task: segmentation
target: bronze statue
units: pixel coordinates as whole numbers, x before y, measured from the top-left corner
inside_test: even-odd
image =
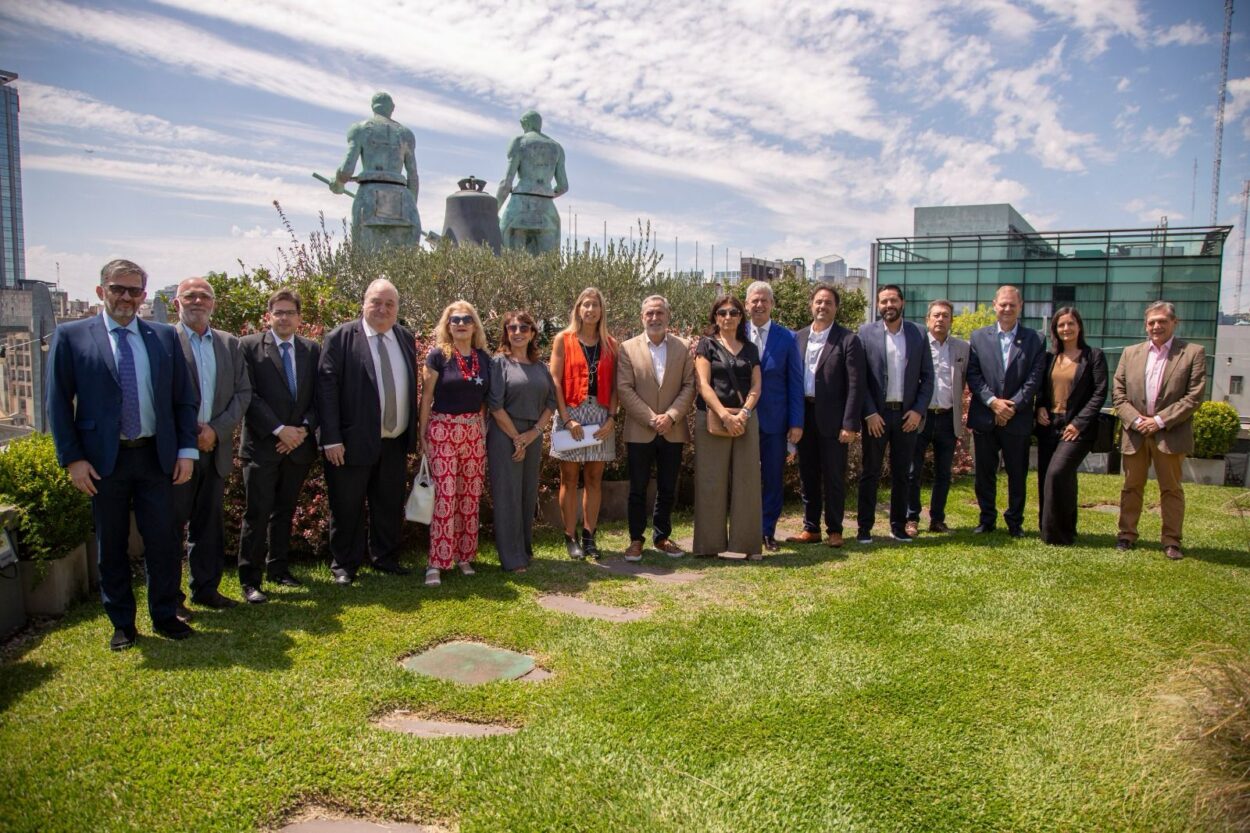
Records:
[[[542,118],[536,111],[530,110],[521,116],[520,123],[525,132],[513,140],[508,150],[509,168],[497,192],[497,201],[503,209],[500,221],[500,228],[504,245],[509,248],[526,250],[536,254],[558,249],[560,237],[560,217],[553,200],[568,190],[564,154],[561,145],[541,132]]]

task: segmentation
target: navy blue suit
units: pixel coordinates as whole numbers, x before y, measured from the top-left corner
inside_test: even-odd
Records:
[[[762,392],[756,411],[759,423],[762,494],[762,531],[765,538],[775,538],[776,524],[783,506],[783,473],[787,450],[786,433],[792,428],[804,428],[803,368],[794,333],[774,320],[768,326],[764,352],[761,358]]]
[[[1009,530],[1019,530],[1022,526],[1027,484],[1029,447],[1034,419],[1034,402],[1040,390],[1046,359],[1043,340],[1038,332],[1019,324],[1004,367],[998,334],[999,326],[995,324],[974,331],[971,336],[967,380],[971,395],[967,424],[974,433],[975,465],[975,491],[980,510],[980,526],[992,528],[996,522],[996,482],[1000,452],[1008,479],[1008,506],[1003,516]],[[997,426],[987,400],[994,397],[1012,400],[1015,405],[1015,415],[1003,426]]]
[[[198,398],[173,326],[137,321],[149,363],[156,432],[149,443],[133,447],[121,446],[122,391],[105,318],[101,315],[60,325],[53,334],[48,361],[47,413],[60,465],[86,459],[100,476],[92,505],[98,546],[103,604],[115,628],[133,628],[136,609],[127,550],[132,500],[138,528],[144,540],[149,612],[154,623],[174,619],[178,601],[181,553],[175,531],[172,474],[179,449],[196,449]]]
[[[860,536],[870,536],[874,521],[881,471],[888,443],[891,469],[890,527],[893,532],[902,532],[906,524],[908,475],[916,443],[934,389],[934,374],[931,355],[925,332],[913,322],[903,321],[901,330],[905,345],[901,400],[888,400],[887,329],[884,320],[863,324],[857,332],[864,349],[867,382],[861,409],[864,419],[874,415],[880,416],[885,424],[881,437],[873,437],[865,424],[862,436],[863,465],[859,482],[858,507],[858,525]],[[903,431],[904,413],[914,411],[922,416],[922,424],[914,431]]]

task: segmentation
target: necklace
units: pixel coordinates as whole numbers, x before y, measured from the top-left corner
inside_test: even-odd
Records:
[[[483,384],[483,381],[479,374],[480,366],[478,355],[476,350],[472,350],[470,354],[471,361],[468,363],[458,350],[453,349],[453,354],[455,358],[462,377],[466,381],[470,381],[479,386]]]
[[[579,344],[582,349],[589,368],[588,372],[590,378],[597,378],[597,371],[600,359],[601,344],[597,343],[592,347],[587,345],[579,340]]]

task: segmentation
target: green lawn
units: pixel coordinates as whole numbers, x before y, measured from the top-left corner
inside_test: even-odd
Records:
[[[1250,630],[1250,526],[1229,507],[1238,490],[1190,486],[1186,560],[1170,563],[1157,551],[1158,513],[1143,518],[1143,547],[1126,555],[1113,551],[1115,514],[1089,510],[1082,515],[1084,548],[1053,549],[1030,537],[925,536],[919,544],[802,548],[756,563],[682,560],[673,566],[707,571],[703,580],[680,586],[620,577],[564,559],[557,535],[544,532],[535,568],[522,577],[501,574],[489,549],[478,577],[449,576],[440,590],[424,590],[419,571],[403,579],[368,574],[352,588],[334,588],[324,567],[299,571],[306,588],[276,591],[268,606],[196,614],[197,638],[174,644],[145,634],[136,650],[112,655],[104,645],[111,631],[98,603],[82,604],[44,634],[15,648],[0,669],[0,751],[7,789],[0,803],[0,830],[256,830],[276,826],[300,805],[316,804],[370,817],[444,822],[462,830],[715,830],[719,831],[1206,830],[1216,824],[1196,809],[1198,757],[1178,736],[1184,711],[1167,704],[1181,671],[1206,644],[1236,641]],[[408,653],[453,638],[476,639],[534,654],[553,679],[467,687],[408,675],[396,661]],[[515,736],[425,741],[372,728],[371,719],[394,708],[521,726]],[[544,610],[534,600],[543,591],[581,594],[595,602],[650,609],[651,617],[628,625],[586,620]],[[951,491],[949,522],[965,531],[976,523],[970,479]],[[1117,502],[1118,477],[1082,476],[1082,503]],[[619,524],[601,539],[618,552],[626,538]]]

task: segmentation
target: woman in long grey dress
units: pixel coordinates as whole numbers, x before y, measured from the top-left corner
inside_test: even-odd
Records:
[[[494,534],[501,565],[505,571],[525,572],[532,558],[532,529],[537,501],[543,432],[556,408],[555,387],[546,365],[539,361],[536,322],[525,311],[510,311],[504,315],[500,352],[492,360],[487,406],[491,417],[487,431],[487,454],[494,512]]]

